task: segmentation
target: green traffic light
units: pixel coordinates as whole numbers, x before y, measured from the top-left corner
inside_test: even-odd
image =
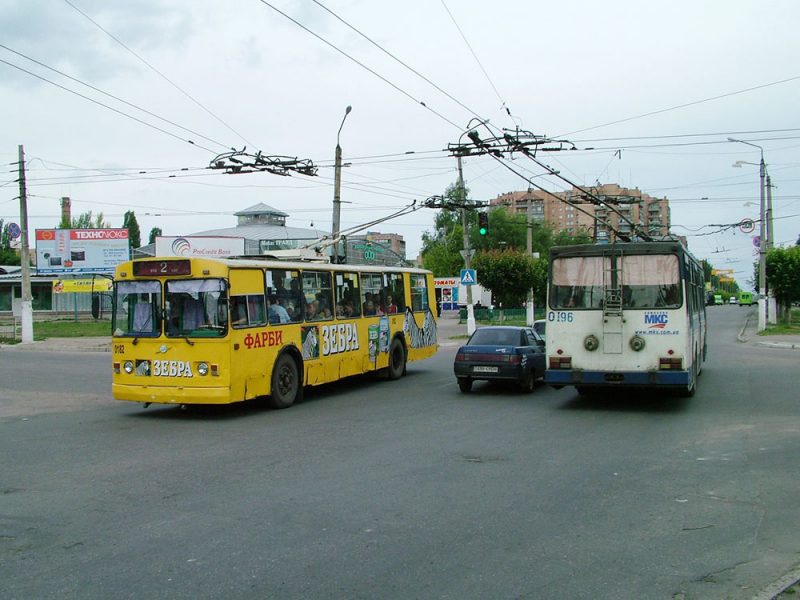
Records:
[[[481,236],[486,235],[487,231],[485,228],[480,228],[479,231],[479,233]]]

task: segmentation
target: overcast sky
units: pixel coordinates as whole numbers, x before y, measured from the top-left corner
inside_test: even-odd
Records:
[[[0,178],[0,219],[19,221],[15,165],[18,144],[25,145],[31,230],[57,226],[60,196],[72,198],[73,214],[102,211],[112,226],[121,226],[124,211],[134,209],[145,240],[152,226],[161,227],[165,235],[182,235],[236,224],[232,213],[261,201],[290,214],[289,226],[331,228],[336,135],[347,105],[353,105],[339,136],[344,155],[342,229],[377,218],[445,191],[456,179],[456,160],[447,152],[476,117],[490,122],[482,131],[515,128],[573,142],[578,150],[541,155],[541,160],[578,184],[615,183],[671,200],[673,233],[687,235],[691,251],[720,268],[732,268],[742,286],[752,273],[753,237],[727,225],[759,216],[759,149],[727,140],[730,136],[762,146],[772,180],[776,245],[794,243],[800,233],[800,35],[800,4],[794,0],[697,2],[478,0],[240,0],[234,2],[135,0],[6,0],[0,22],[0,158],[9,171]],[[521,155],[507,155],[503,162],[484,156],[464,159],[464,177],[473,199],[486,201],[502,193],[529,187],[509,166],[553,192],[571,187]],[[217,153],[246,146],[248,151],[310,159],[319,169],[317,176],[229,175],[206,168]],[[403,234],[411,258],[419,251],[421,234],[430,229],[435,211],[423,209],[373,228]],[[731,167],[738,159],[755,164]]]

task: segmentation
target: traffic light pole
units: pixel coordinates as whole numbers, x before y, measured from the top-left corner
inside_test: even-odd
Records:
[[[461,156],[457,156],[458,174],[458,181],[462,218],[463,239],[464,249],[464,261],[466,270],[471,268],[471,251],[469,237],[465,192],[463,176]],[[470,336],[476,328],[472,296],[472,285],[466,285],[467,321],[467,332]]]

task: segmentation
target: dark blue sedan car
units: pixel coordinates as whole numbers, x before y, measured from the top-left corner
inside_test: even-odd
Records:
[[[454,371],[460,390],[465,393],[471,391],[473,381],[480,380],[513,382],[526,391],[533,391],[536,380],[544,376],[545,368],[545,342],[531,327],[498,326],[489,326],[477,329],[466,343],[458,349],[454,363]]]

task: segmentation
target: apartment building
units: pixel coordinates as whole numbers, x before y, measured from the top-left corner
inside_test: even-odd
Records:
[[[665,198],[655,198],[636,188],[625,188],[615,184],[602,184],[552,193],[539,190],[515,191],[502,194],[490,201],[490,207],[501,206],[513,214],[527,214],[531,220],[547,223],[556,231],[565,231],[571,234],[585,233],[597,241],[614,241],[616,231],[629,235],[634,228],[653,237],[669,235],[670,219],[669,201]],[[589,194],[603,202],[600,206],[590,198]]]

